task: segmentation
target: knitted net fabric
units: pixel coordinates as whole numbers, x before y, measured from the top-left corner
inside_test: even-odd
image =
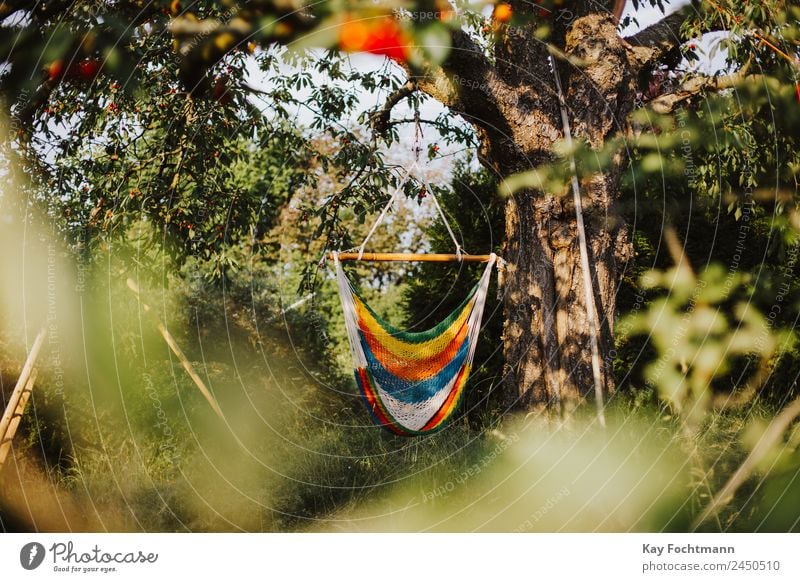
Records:
[[[431,329],[421,332],[407,332],[396,329],[379,317],[355,291],[344,273],[338,257],[334,254],[337,277],[347,331],[355,368],[355,377],[362,396],[376,423],[398,434],[409,435],[420,434],[441,428],[457,409],[470,371],[482,318],[490,276],[496,258],[493,254],[481,278],[462,303],[443,321]]]

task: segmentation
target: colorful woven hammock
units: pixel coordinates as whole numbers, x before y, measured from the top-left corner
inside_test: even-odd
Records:
[[[441,428],[456,410],[460,401],[470,372],[482,319],[491,272],[498,258],[492,254],[481,277],[462,304],[443,321],[431,329],[423,332],[406,332],[396,329],[380,318],[354,290],[343,269],[337,253],[333,253],[339,292],[343,309],[346,328],[355,368],[355,377],[362,396],[376,423],[398,434],[407,436],[423,434]]]

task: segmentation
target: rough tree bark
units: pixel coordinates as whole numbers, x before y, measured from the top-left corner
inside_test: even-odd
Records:
[[[520,405],[530,407],[549,403],[570,408],[593,390],[587,307],[583,290],[574,206],[566,191],[560,196],[534,191],[522,191],[508,201],[506,208],[506,256],[510,266],[506,278],[504,347],[510,393]],[[590,13],[577,17],[565,32],[564,53],[580,64],[580,68],[561,66],[574,136],[599,149],[608,137],[622,130],[635,97],[635,76],[628,62],[627,51],[617,34],[614,17],[607,13]],[[587,235],[595,298],[596,319],[600,324],[600,342],[602,383],[606,392],[613,391],[611,363],[605,356],[613,346],[613,327],[616,287],[630,252],[625,225],[615,208],[619,190],[619,170],[611,167],[607,173],[597,175],[582,184]],[[551,157],[555,138],[564,136],[559,118],[548,108],[546,114],[550,131],[540,133],[530,143],[531,136],[518,136],[523,148],[535,147],[542,157]],[[494,166],[502,177],[515,170],[501,160],[494,160]],[[543,80],[553,76],[545,63],[536,75]],[[508,57],[516,61],[510,49]]]
[[[534,37],[535,24],[499,27],[493,58],[489,60],[465,33],[454,33],[452,54],[441,67],[413,78],[417,86],[472,123],[480,140],[479,159],[501,179],[553,160],[555,143],[564,136],[548,54],[555,46],[574,136],[598,149],[611,137],[626,133],[641,73],[678,46],[677,31],[685,15],[673,15],[627,40],[617,34],[618,1],[564,3],[570,18],[552,17],[551,48]],[[508,263],[504,279],[504,347],[509,403],[530,409],[545,407],[572,409],[593,390],[591,357],[574,207],[572,197],[529,189],[515,193],[506,203],[506,241],[503,254]],[[616,291],[632,251],[626,224],[617,209],[621,170],[625,161],[620,155],[608,169],[584,180],[581,184],[601,350],[603,383],[607,394],[614,390],[611,362]],[[511,0],[516,14],[532,10],[530,2]]]

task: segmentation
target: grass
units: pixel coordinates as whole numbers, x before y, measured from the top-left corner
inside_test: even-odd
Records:
[[[413,439],[396,437],[372,425],[334,355],[342,346],[322,340],[331,321],[317,318],[310,327],[306,311],[275,320],[274,289],[254,290],[245,276],[219,291],[192,277],[142,289],[225,410],[226,423],[216,417],[121,281],[98,277],[80,330],[62,329],[64,388],[59,391],[53,367],[44,366],[11,463],[0,477],[0,526],[5,530],[219,531],[683,531],[746,456],[751,432],[775,413],[768,405],[756,404],[738,411],[710,414],[692,434],[649,393],[621,391],[608,406],[608,430],[596,428],[588,408],[565,423],[542,417],[488,417],[483,425],[460,418],[440,433]],[[783,455],[743,487],[716,520],[703,524],[704,531],[797,530],[797,438],[787,441]],[[4,390],[8,390],[25,349],[9,335],[1,339]]]

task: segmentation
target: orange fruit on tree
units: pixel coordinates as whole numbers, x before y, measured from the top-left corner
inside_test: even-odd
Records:
[[[493,17],[497,22],[506,23],[510,21],[513,13],[511,5],[507,3],[500,3],[495,6],[493,13]]]
[[[435,4],[439,20],[443,22],[448,22],[453,19],[454,15],[453,9],[448,0],[436,0]]]
[[[52,82],[58,79],[63,75],[64,71],[64,67],[62,59],[57,59],[47,65],[46,70],[48,77]]]

